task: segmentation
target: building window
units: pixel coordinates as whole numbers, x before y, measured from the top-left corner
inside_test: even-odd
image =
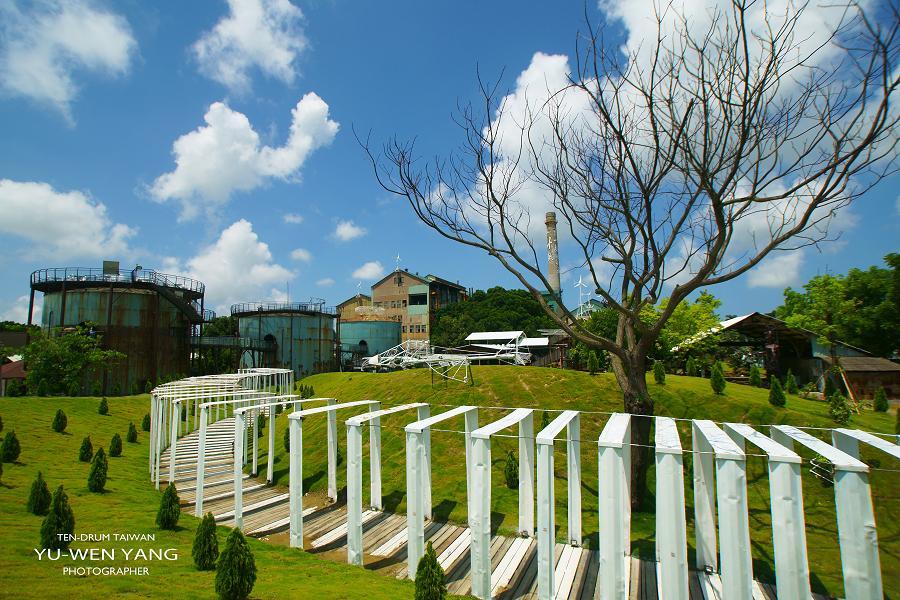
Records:
[[[406,325],[403,325],[401,329],[403,334],[407,333],[407,330]]]
[[[406,308],[407,306],[407,300],[405,299],[403,300],[402,301],[402,308]]]
[[[424,306],[428,304],[428,299],[427,294],[409,294],[409,306]]]

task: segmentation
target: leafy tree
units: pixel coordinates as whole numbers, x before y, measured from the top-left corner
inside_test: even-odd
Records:
[[[240,364],[240,349],[223,347],[225,348],[212,347],[204,349],[199,366],[200,374],[215,374],[231,372]],[[238,335],[237,319],[229,315],[217,317],[203,326],[203,337],[232,337]]]
[[[693,356],[689,356],[686,361],[685,366],[685,375],[690,376],[697,376],[698,370],[698,365],[696,360]]]
[[[36,387],[36,395],[40,397],[45,397],[50,395],[49,389],[51,384],[45,379],[41,379],[43,380],[38,381]]]
[[[148,433],[151,429],[151,419],[149,414],[145,414],[145,415],[142,420],[142,430]]]
[[[758,366],[754,364],[750,367],[749,374],[749,385],[756,387],[762,387],[762,381],[761,374],[760,370]]]
[[[772,377],[768,398],[771,405],[778,407],[783,407],[786,403],[786,398],[784,390],[778,378]]]
[[[93,449],[91,440],[89,435],[83,439],[83,440],[79,450],[79,461],[84,462],[90,462],[93,456]]]
[[[120,396],[122,395],[121,386],[120,384],[117,380],[112,387],[112,395],[115,396]]]
[[[99,395],[100,397],[103,392],[103,388],[101,382],[98,380],[93,383],[92,390],[93,396],[98,397]]]
[[[829,414],[833,421],[838,424],[843,425],[847,424],[850,420],[851,412],[846,398],[840,392],[836,392],[828,398],[829,404]]]
[[[145,384],[144,391],[146,393],[151,393],[154,387],[153,383],[151,379],[148,379]]]
[[[104,491],[108,475],[108,461],[103,448],[99,448],[93,458],[89,472],[88,479],[88,487],[89,491],[97,493]]]
[[[60,433],[64,432],[67,426],[67,416],[62,409],[58,409],[54,417],[52,424],[52,428],[55,432]]]
[[[76,382],[70,382],[67,392],[69,397],[75,397],[80,396],[81,386]]]
[[[826,399],[831,398],[831,396],[838,392],[838,390],[834,382],[833,376],[832,369],[830,369],[825,372],[824,377],[824,396]]]
[[[597,356],[596,352],[592,351],[588,354],[588,370],[591,375],[595,375],[599,368],[599,360]]]
[[[726,386],[726,382],[722,365],[721,363],[715,362],[712,367],[710,379],[710,385],[715,394],[719,395],[723,394]]]
[[[35,515],[47,515],[51,504],[51,496],[47,484],[42,475],[42,471],[38,471],[37,476],[32,484],[26,506],[27,511]]]
[[[103,397],[100,402],[98,408],[98,414],[105,416],[109,414],[109,408],[107,398]]]
[[[415,600],[444,600],[447,596],[447,588],[444,572],[437,559],[436,553],[430,540],[424,553],[417,566],[415,580]]]
[[[192,556],[195,566],[199,570],[214,570],[219,554],[218,542],[216,532],[216,525],[214,517],[209,511],[202,519],[197,528],[192,548]]]
[[[110,441],[109,452],[110,457],[117,457],[121,456],[122,452],[122,441],[121,436],[116,432]]]
[[[139,393],[139,387],[137,382],[135,381],[136,382],[132,382],[130,389],[130,393],[132,396],[140,394]]]
[[[41,547],[46,549],[63,550],[67,549],[72,540],[65,537],[74,533],[75,523],[74,514],[69,504],[67,495],[61,484],[54,494],[51,503],[50,511],[42,522],[40,533]]]
[[[248,597],[254,586],[257,577],[255,561],[250,547],[239,528],[233,528],[229,534],[226,540],[224,549],[219,557],[216,570],[215,589],[219,598],[223,600],[241,600]]]
[[[788,394],[797,395],[799,392],[799,387],[797,383],[796,379],[791,369],[788,369],[786,376],[785,375],[784,389]]]
[[[130,422],[126,438],[127,442],[132,443],[137,443],[138,439],[138,433],[136,428],[133,422]]]
[[[888,400],[884,388],[880,386],[876,391],[874,395],[873,403],[873,407],[875,411],[880,412],[885,412],[888,410],[889,406]]]
[[[175,530],[181,513],[180,506],[180,502],[175,484],[170,482],[162,496],[156,519],[156,523],[159,528],[165,530]]]
[[[286,453],[290,451],[290,426],[285,428],[283,436],[283,445]]]
[[[504,474],[507,487],[511,489],[517,489],[519,482],[519,473],[518,462],[514,454],[511,450],[507,455],[504,470]]]
[[[21,452],[21,448],[14,430],[12,430],[7,432],[0,447],[0,457],[2,457],[2,462],[7,462],[11,463],[16,462]]]
[[[266,425],[266,416],[261,411],[258,415],[258,420],[257,433],[258,437],[263,437],[264,429]]]
[[[19,397],[24,396],[26,392],[26,388],[24,383],[22,379],[12,379],[8,382],[6,390],[7,396],[14,397]]]
[[[665,383],[666,373],[664,365],[661,361],[655,361],[653,367],[653,373],[655,382],[660,385],[664,385]]]
[[[75,385],[79,390],[85,378],[92,375],[105,366],[116,364],[126,356],[114,350],[102,350],[101,345],[101,338],[93,332],[90,324],[76,326],[74,331],[61,334],[47,333],[37,331],[23,350],[23,358],[27,366],[26,378],[29,389],[43,391],[43,395],[60,395],[68,393]]]

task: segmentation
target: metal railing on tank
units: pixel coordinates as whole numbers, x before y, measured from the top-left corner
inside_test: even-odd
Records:
[[[183,276],[163,273],[153,270],[120,270],[116,273],[107,273],[101,268],[66,267],[64,268],[52,268],[36,270],[31,275],[31,282],[32,286],[48,283],[60,282],[107,283],[146,283],[178,290],[183,290],[198,294],[204,294],[205,286],[202,282]]]
[[[247,303],[240,303],[231,305],[231,315],[233,316],[257,313],[290,312],[299,312],[320,313],[333,316],[337,316],[337,311],[336,307],[329,307],[317,302],[307,302],[303,303],[299,302],[291,303],[265,302],[251,302]]]

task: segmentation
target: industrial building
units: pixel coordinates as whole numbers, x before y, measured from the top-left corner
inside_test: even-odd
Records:
[[[34,271],[31,275],[29,313],[30,326],[36,292],[43,292],[42,330],[49,334],[65,334],[70,328],[89,323],[101,340],[101,348],[120,351],[126,356],[120,363],[107,366],[103,373],[94,375],[94,381],[85,381],[85,389],[92,389],[99,383],[104,394],[119,390],[143,389],[148,381],[155,382],[190,372],[192,334],[201,327],[203,322],[214,317],[212,312],[203,309],[205,285],[197,280],[136,267],[130,270],[120,270],[117,261],[104,261],[103,268],[51,268]]]
[[[337,334],[338,310],[333,307],[326,307],[324,300],[315,299],[305,303],[252,302],[232,305],[230,314],[237,320],[238,336],[243,350],[241,354],[241,366],[245,368],[256,367],[288,368],[293,370],[296,378],[337,369],[337,352],[339,345]]]
[[[469,296],[466,288],[461,285],[430,274],[422,276],[399,268],[372,285],[372,305],[376,310],[380,310],[379,318],[399,322],[401,340],[428,340],[436,311],[445,306],[466,300]]]

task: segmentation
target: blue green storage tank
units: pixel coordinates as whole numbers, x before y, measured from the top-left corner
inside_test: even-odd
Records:
[[[401,340],[401,322],[384,320],[372,321],[341,321],[340,326],[340,338],[343,346],[358,349],[361,356],[373,356],[400,344]]]
[[[274,344],[274,351],[267,353],[244,352],[241,361],[243,367],[266,367],[291,368],[297,378],[311,374],[335,370],[337,363],[335,356],[336,344],[335,326],[337,314],[335,310],[320,303],[247,303],[232,305],[231,315],[237,319],[239,336]]]

